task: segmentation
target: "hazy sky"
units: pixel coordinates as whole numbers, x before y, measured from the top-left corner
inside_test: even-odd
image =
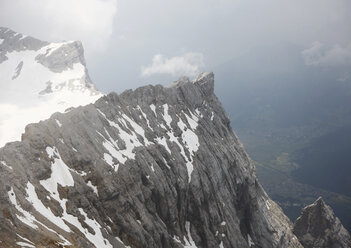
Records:
[[[0,0],[0,25],[47,41],[81,40],[84,45],[89,72],[94,82],[99,89],[105,92],[113,90],[118,92],[148,83],[167,83],[183,75],[193,76],[202,71],[215,71],[224,64],[233,63],[238,67],[245,65],[245,69],[254,72],[271,68],[276,72],[287,70],[290,58],[300,58],[304,66],[321,67],[345,66],[351,69],[351,0],[301,0],[292,1],[270,0],[180,0],[176,1],[150,0],[129,1],[121,0]],[[346,80],[349,75],[345,70]],[[264,58],[262,62],[256,58]]]

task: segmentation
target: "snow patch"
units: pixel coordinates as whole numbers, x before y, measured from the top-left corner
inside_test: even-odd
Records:
[[[172,169],[171,168],[165,158],[162,157],[163,160],[165,164],[168,169]]]
[[[197,248],[197,247],[195,243],[192,238],[190,231],[190,222],[186,221],[185,226],[187,233],[187,238],[185,239],[185,243],[184,248]]]
[[[164,146],[168,153],[171,154],[171,151],[167,143],[167,139],[164,137],[157,137],[156,139],[157,143],[158,143],[163,146]]]
[[[56,122],[59,127],[62,127],[62,125],[59,120],[55,119]]]
[[[69,227],[64,223],[63,218],[54,215],[51,210],[44,205],[38,197],[38,196],[33,185],[29,182],[27,184],[26,191],[28,196],[26,198],[33,206],[35,210],[51,222],[63,230],[67,232],[71,231]],[[52,193],[51,197],[58,201],[60,203],[62,202],[58,195],[57,188],[56,189],[56,195]],[[64,211],[66,208],[64,204],[64,206]],[[61,204],[62,208],[63,204]]]
[[[179,118],[178,125],[178,126],[182,131],[182,140],[184,144],[184,145],[188,150],[191,156],[190,158],[187,158],[187,156],[183,156],[187,162],[186,163],[188,173],[188,177],[189,183],[191,180],[191,175],[193,171],[193,161],[192,157],[197,151],[199,147],[199,141],[198,137],[195,132],[194,132],[198,125],[198,118],[194,115],[191,112],[191,117],[184,113],[185,116],[190,126],[190,128],[186,127],[188,126],[183,122],[181,118]]]
[[[85,171],[79,172],[71,168],[70,167],[70,171],[75,173],[81,176],[82,177],[86,176],[87,174]]]
[[[153,112],[154,112],[155,116],[156,117],[157,117],[156,108],[154,104],[151,104],[150,107]]]
[[[13,168],[11,166],[7,165],[8,164],[4,161],[0,161],[0,164],[8,168],[9,169],[13,170]]]
[[[15,193],[14,194],[12,187],[11,190],[8,192],[9,196],[11,202],[15,207],[23,216],[16,215],[19,220],[25,224],[35,229],[36,229],[38,228],[37,224],[41,225],[51,232],[56,234],[63,241],[62,244],[65,245],[70,245],[72,244],[68,241],[62,236],[42,223],[37,220],[36,219],[33,215],[21,208],[22,207],[17,204]],[[32,203],[33,202],[28,199],[31,198],[37,203],[39,200],[33,187],[28,181],[26,191],[28,195],[30,194],[32,195],[25,198],[31,202]],[[40,212],[40,214],[46,217],[45,214],[47,214],[47,209],[43,212],[45,213]],[[22,239],[31,243],[30,241],[17,234]],[[44,207],[40,201],[40,204],[39,202],[40,208],[45,208],[45,205]],[[55,222],[52,223],[56,224],[58,226]],[[39,211],[38,208],[37,211]],[[36,222],[36,224],[33,223]]]
[[[9,192],[8,190],[8,194],[10,201],[15,207],[20,214],[21,212],[21,216],[16,214],[17,217],[20,221],[34,229],[36,229],[39,227],[35,224],[35,220],[36,221],[34,216],[25,210],[19,205],[17,203],[16,196],[14,192],[12,186]]]
[[[74,181],[72,176],[70,172],[70,168],[65,164],[60,155],[55,147],[51,148],[52,147],[48,147],[47,146],[46,151],[49,157],[55,161],[51,164],[51,177],[45,180],[41,180],[40,183],[44,188],[52,194],[58,194],[57,189],[57,185],[59,184],[64,187],[67,186],[74,186]]]
[[[163,106],[164,112],[164,116],[163,114],[164,119],[166,122],[167,126],[171,128],[171,125],[172,117],[169,115],[168,110],[169,109],[168,104],[164,104]]]
[[[94,186],[90,180],[89,180],[87,184],[87,186],[91,188],[96,195],[99,196],[97,186]]]
[[[267,209],[270,210],[271,203],[270,203],[268,199],[265,201],[265,202]]]
[[[84,233],[88,240],[90,241],[98,248],[102,247],[111,248],[113,247],[108,240],[103,237],[101,230],[101,225],[94,219],[90,219],[87,215],[82,208],[78,208],[79,211],[85,218],[84,222],[93,229],[95,233],[94,235],[92,234],[81,226],[82,225],[77,226],[78,229],[83,233]]]
[[[252,240],[250,235],[248,234],[247,240],[248,238],[248,243],[249,247],[256,245],[255,244]]]
[[[147,122],[147,126],[152,130],[152,127],[150,126],[150,122],[148,118],[147,117],[147,116],[143,111],[140,106],[137,106],[138,111],[139,110],[146,121]]]
[[[173,239],[174,241],[178,243],[182,244],[182,243],[179,237],[175,235],[174,234]]]
[[[198,117],[199,116],[201,118],[203,118],[203,114],[201,112],[197,107],[195,111]]]
[[[193,158],[192,158],[199,147],[199,141],[198,137],[195,132],[198,125],[198,117],[194,115],[194,114],[190,112],[190,116],[186,114],[182,111],[182,115],[183,114],[187,120],[188,125],[184,123],[182,119],[179,116],[178,126],[182,132],[181,137],[182,144],[179,142],[177,137],[175,137],[174,132],[170,124],[172,121],[172,119],[168,112],[169,107],[166,103],[162,106],[164,111],[163,116],[168,127],[168,129],[163,126],[167,131],[166,133],[169,137],[169,141],[177,144],[180,149],[180,152],[186,162],[186,166],[188,174],[188,179],[190,183],[191,179],[191,175],[193,171]],[[166,137],[157,137],[156,140],[157,143],[165,147],[169,154],[171,154],[171,151],[168,145]],[[187,149],[190,155],[189,159],[184,150]]]
[[[33,244],[34,246],[34,243],[27,239],[18,234],[17,235],[17,236],[26,242],[30,244]]]
[[[35,248],[35,246],[31,244],[23,242],[16,242],[17,245],[21,247],[24,247]]]
[[[66,204],[68,199],[61,199],[57,190],[57,187],[59,183],[63,186],[73,186],[70,178],[64,180],[59,176],[55,176],[45,180],[39,182],[50,192],[52,198],[58,201],[63,211],[62,216],[58,217],[53,214],[49,208],[45,207],[36,194],[34,186],[29,182],[27,184],[27,188],[26,190],[28,195],[27,200],[31,202],[34,208],[42,215],[48,219],[48,220],[67,232],[71,231],[69,227],[65,224],[64,220],[68,222],[80,230],[87,238],[90,241],[97,247],[107,247],[109,248],[113,246],[103,237],[101,231],[101,227],[95,220],[89,219],[83,210],[79,209],[80,213],[85,217],[85,221],[87,225],[91,226],[95,232],[94,235],[88,232],[87,229],[83,228],[77,217],[74,216],[67,213]],[[55,159],[60,159],[58,152],[47,149],[48,154],[59,156]],[[61,162],[56,161],[52,164],[60,164]],[[62,169],[66,172],[64,173],[68,177],[66,169]]]
[[[112,156],[108,153],[104,153],[104,161],[108,164],[113,168],[114,168],[114,171],[117,172],[119,167],[119,164],[115,164],[113,161],[113,160]],[[112,149],[111,147],[107,147],[109,148],[108,150],[110,151],[109,149]],[[111,151],[114,152],[113,150]]]
[[[101,134],[102,133],[97,132],[104,140],[103,145],[110,155],[118,160],[121,164],[125,163],[127,159],[135,159],[135,153],[133,152],[134,148],[139,147],[143,145],[139,140],[137,135],[141,136],[145,145],[149,145],[150,143],[146,138],[144,129],[134,121],[130,118],[124,114],[119,118],[117,123],[108,119],[102,111],[98,109],[98,111],[108,122],[110,126],[116,128],[118,131],[119,136],[125,143],[125,148],[121,149],[115,140],[111,136],[105,128],[105,133],[107,134],[108,138]],[[111,165],[111,161],[109,157],[104,156],[105,162],[107,158],[107,162]],[[128,130],[129,132],[125,131],[122,127]],[[131,126],[133,130],[130,129]]]

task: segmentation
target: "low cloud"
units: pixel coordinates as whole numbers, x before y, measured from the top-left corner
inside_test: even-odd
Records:
[[[342,82],[347,82],[351,81],[350,78],[351,80],[351,76],[350,72],[344,72],[344,74],[340,77],[337,79],[337,81]]]
[[[302,56],[306,65],[309,66],[347,66],[351,65],[351,43],[345,46],[342,46],[338,44],[332,45],[334,46],[329,47],[317,41],[312,44],[311,47],[302,51]]]
[[[204,57],[202,53],[186,53],[185,55],[168,58],[161,54],[157,54],[153,56],[152,63],[151,65],[142,67],[141,74],[143,76],[150,76],[156,74],[168,74],[174,76],[193,76],[197,75],[200,71],[200,69],[204,67]]]
[[[41,39],[50,41],[73,40],[81,40],[88,51],[102,51],[108,42],[113,31],[113,23],[117,8],[117,0],[37,0],[33,1],[21,0],[12,0],[10,1],[1,1],[0,6],[1,12],[0,21],[1,25],[12,29],[15,31],[27,34]]]

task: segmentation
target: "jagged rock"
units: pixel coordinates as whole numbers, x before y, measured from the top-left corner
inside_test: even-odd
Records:
[[[168,87],[156,86],[147,86],[125,92],[120,95],[113,93],[103,97],[94,104],[72,109],[65,114],[57,113],[47,120],[27,126],[21,142],[10,143],[0,149],[0,239],[6,247],[16,247],[17,242],[56,247],[62,245],[84,247],[246,247],[302,247],[292,231],[292,225],[279,207],[266,194],[257,180],[254,166],[230,126],[230,122],[214,92],[214,73],[205,73],[193,81],[182,79]]]
[[[53,112],[67,109],[64,113],[54,113],[50,119],[27,126],[21,142],[10,143],[0,149],[0,247],[169,247],[302,247],[292,231],[292,225],[278,206],[268,197],[257,180],[254,166],[230,126],[230,122],[214,92],[214,73],[204,73],[194,80],[183,78],[166,87],[151,85],[127,91],[119,95],[112,93],[99,99],[96,103],[76,108],[70,107],[87,104],[102,96],[94,87],[87,75],[81,42],[48,43],[17,33],[5,28],[0,28],[0,72],[5,88],[0,92],[1,100],[5,101],[8,112],[0,114],[0,147],[7,140],[2,138],[10,133],[20,121],[29,121],[40,112],[48,116]],[[12,92],[9,100],[6,91],[8,85],[22,90]],[[3,126],[10,113],[15,118]]]
[[[38,40],[38,39],[15,32],[12,30],[8,28],[2,27],[0,27],[0,64],[9,58],[5,55],[14,51],[20,52],[18,51],[23,51],[28,49],[36,51],[40,49],[40,48],[49,44],[48,42]]]
[[[314,203],[303,208],[301,216],[295,222],[293,230],[295,234],[299,239],[302,245],[306,248],[347,248],[351,247],[351,238],[348,232],[343,226],[338,218],[334,214],[333,210],[325,203],[320,196]]]

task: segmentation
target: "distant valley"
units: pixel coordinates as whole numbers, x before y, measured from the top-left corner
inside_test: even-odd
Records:
[[[347,78],[340,79],[347,68],[330,69],[304,67],[300,58],[292,56],[282,59],[282,63],[289,64],[291,70],[284,72],[270,70],[269,66],[273,59],[279,60],[278,55],[265,63],[261,55],[257,55],[257,63],[262,62],[262,71],[251,73],[245,66],[245,61],[231,61],[217,69],[218,83],[231,82],[226,88],[219,86],[217,94],[224,99],[223,103],[231,119],[231,124],[256,165],[258,175],[264,187],[273,199],[279,203],[286,213],[293,221],[299,216],[301,207],[311,203],[320,195],[331,205],[347,229],[351,230],[351,181],[349,180],[351,171],[351,156],[350,152],[351,142],[351,80]],[[284,54],[284,47],[277,53]],[[295,50],[291,48],[285,50]]]

